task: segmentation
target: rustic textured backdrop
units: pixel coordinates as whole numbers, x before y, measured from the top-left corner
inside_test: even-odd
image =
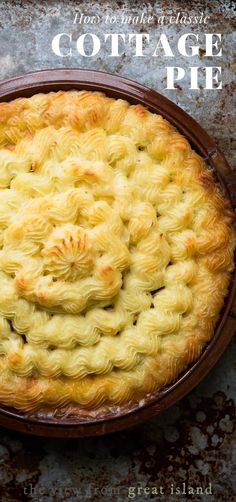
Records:
[[[233,57],[233,36],[235,2],[214,0],[210,2],[192,0],[187,3],[179,1],[145,1],[140,3],[132,1],[54,1],[8,1],[0,0],[0,79],[33,70],[52,67],[78,67],[102,70],[131,78],[159,91],[184,109],[202,125],[214,139],[232,165],[236,141],[233,137],[234,122],[233,109],[233,82],[236,70],[236,63]],[[161,415],[134,429],[99,438],[71,440],[52,440],[26,436],[2,429],[0,433],[0,497],[3,502],[27,501],[31,500],[48,502],[67,500],[71,502],[89,500],[122,502],[127,500],[129,487],[135,487],[135,500],[141,502],[145,500],[184,501],[192,499],[197,502],[220,501],[233,501],[236,492],[233,453],[234,434],[235,362],[235,343],[231,342],[230,346],[210,373],[196,389],[176,405]],[[200,89],[199,91],[188,90],[188,78],[184,80],[175,91],[165,90],[165,67],[175,65],[188,69],[189,60],[177,55],[174,61],[163,56],[159,58],[136,58],[131,56],[130,51],[118,58],[111,58],[106,48],[94,58],[84,58],[74,51],[72,57],[60,58],[52,54],[51,43],[53,36],[61,32],[72,33],[74,38],[86,32],[92,32],[101,37],[104,32],[137,33],[147,30],[153,38],[165,31],[173,47],[179,35],[188,32],[214,32],[223,34],[223,58],[204,58],[204,47],[191,61],[192,66],[214,65],[223,67],[223,90],[217,91]],[[168,15],[179,11],[189,15],[204,12],[210,16],[207,26],[161,25],[153,23],[148,26],[105,26],[103,22],[95,26],[73,24],[74,15],[79,12],[89,15],[98,14],[104,18],[105,14],[141,14],[142,10],[150,14]],[[171,485],[183,488],[183,482],[193,487],[201,486],[205,489],[211,482],[213,495],[170,495]],[[138,487],[164,487],[164,496],[138,494]]]

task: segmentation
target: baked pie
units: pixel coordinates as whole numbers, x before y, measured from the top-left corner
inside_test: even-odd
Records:
[[[0,106],[0,404],[31,413],[51,413],[78,414],[82,417],[103,416],[122,406],[131,406],[175,380],[188,365],[199,357],[204,347],[211,338],[229,287],[235,241],[230,206],[208,167],[187,141],[168,121],[139,104],[131,105],[124,100],[111,98],[99,92],[74,90],[36,94],[30,98],[20,98]]]

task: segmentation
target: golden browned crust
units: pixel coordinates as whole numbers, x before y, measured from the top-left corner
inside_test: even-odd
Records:
[[[105,407],[134,402],[174,381],[185,368],[199,357],[205,345],[211,338],[228,289],[235,245],[231,211],[205,163],[191,148],[187,140],[159,115],[151,113],[141,105],[131,106],[127,102],[106,97],[103,93],[70,91],[37,95],[0,104],[0,340],[0,403],[28,412],[46,409],[82,410],[85,416]]]

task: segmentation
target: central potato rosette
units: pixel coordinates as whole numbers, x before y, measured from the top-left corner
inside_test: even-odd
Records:
[[[42,254],[44,258],[45,270],[53,276],[53,280],[58,279],[73,281],[77,279],[85,277],[92,272],[94,265],[91,242],[89,242],[88,234],[81,227],[68,224],[60,227],[53,231],[41,254]]]

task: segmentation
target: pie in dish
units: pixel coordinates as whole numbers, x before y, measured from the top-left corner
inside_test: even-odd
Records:
[[[235,238],[230,207],[208,167],[183,136],[166,120],[139,104],[131,105],[124,100],[111,98],[99,92],[81,91],[61,91],[56,93],[40,94],[0,104],[0,404],[31,413],[76,413],[84,417],[105,415],[113,409],[139,403],[148,395],[174,381],[188,365],[199,357],[204,347],[211,338],[228,290],[233,261]]]

